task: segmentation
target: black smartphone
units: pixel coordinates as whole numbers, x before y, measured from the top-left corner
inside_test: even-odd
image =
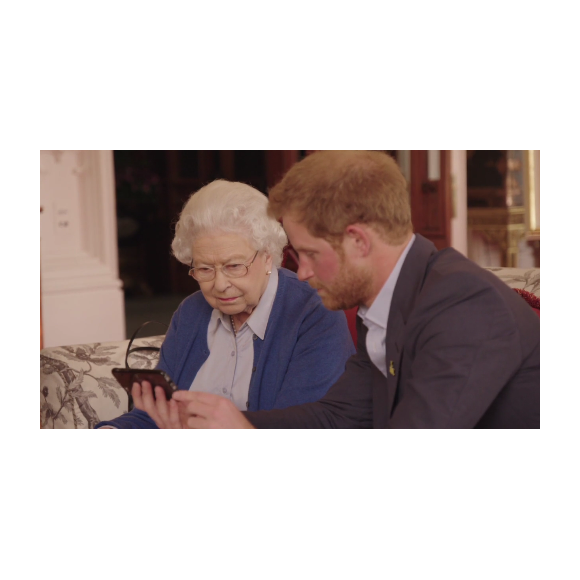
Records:
[[[172,393],[179,389],[172,380],[164,371],[156,369],[148,370],[144,370],[121,368],[113,368],[111,372],[114,377],[126,391],[130,398],[133,383],[138,382],[147,381],[152,385],[153,389],[157,386],[163,387],[167,400],[171,399]]]

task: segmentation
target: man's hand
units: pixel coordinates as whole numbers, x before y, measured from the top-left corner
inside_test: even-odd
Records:
[[[192,391],[181,390],[173,393],[172,402],[178,401],[180,420],[184,428],[211,428],[218,429],[231,428],[254,429],[253,425],[249,422],[230,400],[214,394]]]
[[[137,382],[133,383],[131,392],[135,407],[148,413],[160,429],[179,429],[184,428],[181,421],[177,402],[173,400],[167,401],[162,387],[156,386],[154,395],[151,383],[144,380],[141,384]]]

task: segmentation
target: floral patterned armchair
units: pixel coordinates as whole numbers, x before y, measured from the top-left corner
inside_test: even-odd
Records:
[[[98,422],[115,418],[128,411],[128,396],[111,374],[111,369],[115,367],[125,367],[125,358],[129,340],[124,341],[46,348],[40,352],[40,419],[42,428],[93,428]],[[128,360],[130,368],[150,369],[156,366],[159,355],[158,351],[144,350],[130,353]],[[132,347],[160,347],[165,336],[134,339]]]
[[[129,340],[125,341],[45,348],[40,352],[40,416],[42,428],[93,428],[98,422],[115,418],[128,410],[128,396],[111,374],[112,367],[125,367],[125,358]],[[540,269],[487,268],[511,287],[529,292],[537,297],[539,308],[540,285]],[[145,350],[130,353],[128,361],[131,368],[155,368],[159,356],[158,352]],[[137,339],[132,343],[136,347],[160,347],[165,336],[156,336]]]

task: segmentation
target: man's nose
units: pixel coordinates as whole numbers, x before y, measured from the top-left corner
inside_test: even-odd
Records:
[[[313,273],[311,267],[307,264],[306,260],[300,260],[299,263],[297,272],[298,280],[305,281],[312,277]]]

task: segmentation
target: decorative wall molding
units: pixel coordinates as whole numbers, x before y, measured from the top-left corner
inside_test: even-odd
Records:
[[[40,194],[42,211],[40,220],[41,242],[41,265],[43,312],[43,327],[45,347],[84,341],[88,342],[124,339],[124,299],[118,269],[114,174],[112,151],[91,151],[69,150],[65,151],[40,151]]]
[[[102,287],[121,288],[121,282],[118,277],[114,181],[111,151],[60,151],[58,157],[52,152],[41,152],[41,204],[45,209],[41,217],[41,269],[44,294],[66,290],[66,280],[70,278],[71,288],[95,288],[95,283]]]
[[[493,226],[503,227],[506,225],[525,225],[524,208],[520,207],[514,207],[512,208],[469,208],[468,212],[469,216],[468,224],[473,228],[476,226],[484,226],[488,227]]]
[[[47,153],[52,159],[56,165],[60,164],[64,155],[71,155],[75,156],[80,151],[76,150],[48,150],[43,153]],[[41,151],[42,155],[43,151]]]
[[[470,233],[476,233],[481,235],[489,242],[498,246],[501,253],[501,266],[517,267],[518,263],[519,244],[526,234],[525,217],[525,211],[523,207],[507,207],[505,208],[468,208],[468,229]]]
[[[63,150],[49,150],[48,153],[51,154],[55,162],[56,163],[60,163],[60,162],[62,155],[66,152]]]

